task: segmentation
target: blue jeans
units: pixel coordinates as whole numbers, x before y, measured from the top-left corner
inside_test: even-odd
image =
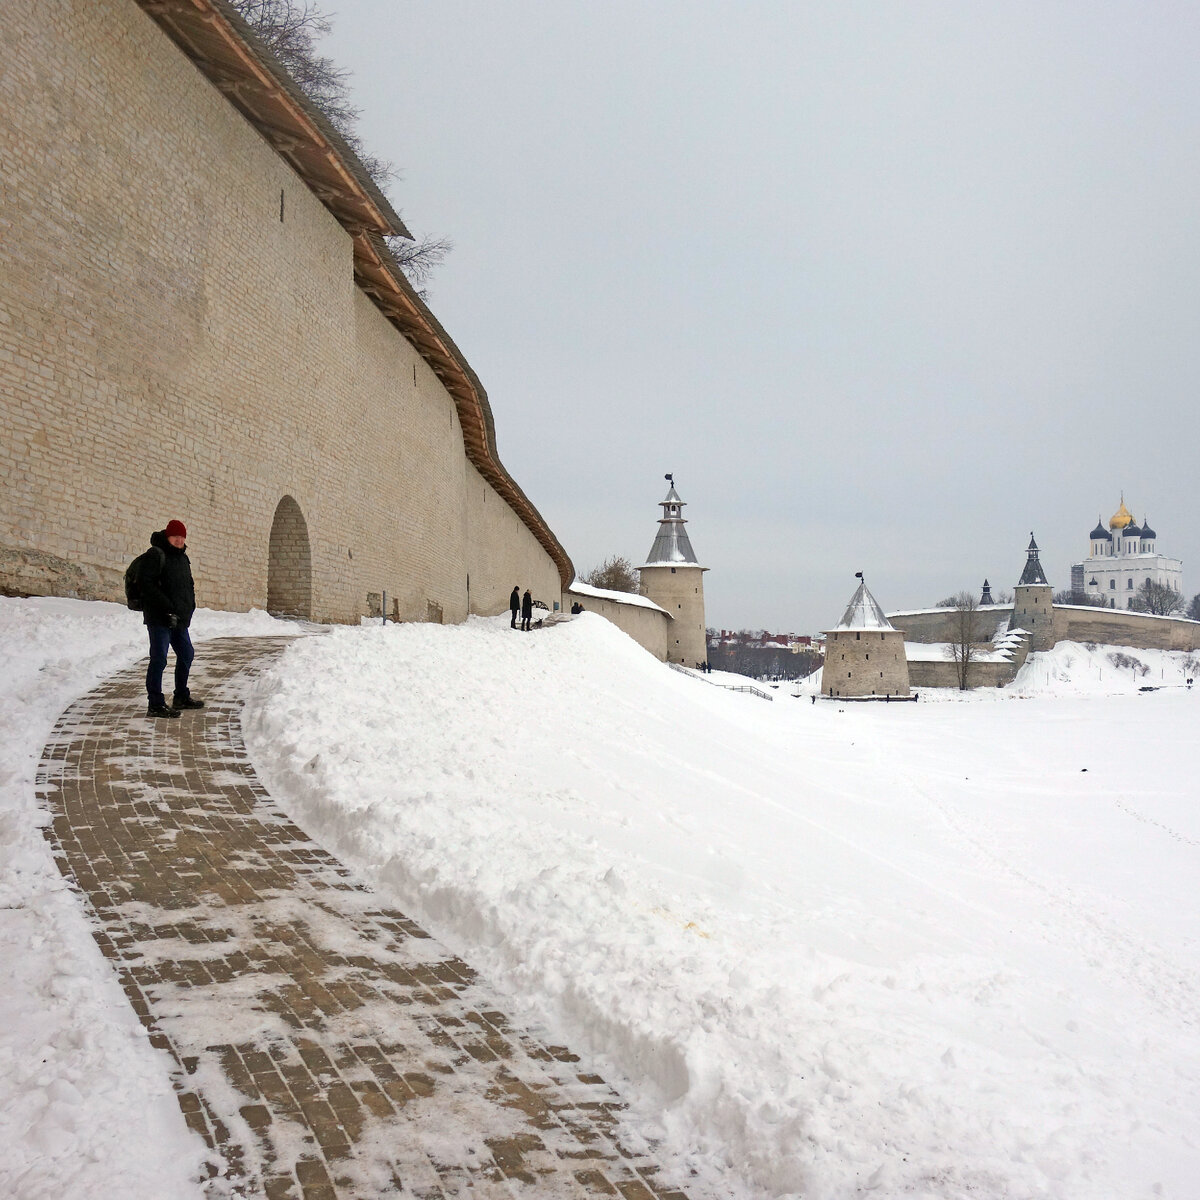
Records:
[[[176,700],[189,697],[188,680],[190,669],[194,656],[194,651],[187,628],[171,629],[164,625],[151,624],[146,626],[149,637],[149,661],[146,677],[146,686],[149,704],[166,704],[162,688],[162,679],[167,660],[168,646],[175,651],[174,685]]]

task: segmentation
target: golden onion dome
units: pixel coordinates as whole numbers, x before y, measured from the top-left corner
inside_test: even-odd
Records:
[[[1133,519],[1132,515],[1125,506],[1122,493],[1120,506],[1117,512],[1110,518],[1109,525],[1109,530],[1114,530],[1123,529],[1132,523]]]

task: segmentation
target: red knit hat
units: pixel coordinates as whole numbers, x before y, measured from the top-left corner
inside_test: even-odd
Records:
[[[187,533],[186,528],[183,522],[175,519],[168,522],[165,530],[165,534],[168,539],[175,536],[186,538]]]

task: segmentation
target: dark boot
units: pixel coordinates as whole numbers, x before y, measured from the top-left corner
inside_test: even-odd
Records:
[[[182,697],[177,693],[173,696],[172,707],[178,714],[178,710],[189,709],[199,709],[205,707],[205,702],[191,696],[190,694]]]
[[[181,714],[174,709],[166,706],[165,703],[149,703],[146,715],[149,718],[178,718]]]

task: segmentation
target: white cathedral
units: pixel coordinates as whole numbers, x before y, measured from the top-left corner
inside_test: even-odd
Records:
[[[1144,518],[1140,527],[1127,509],[1122,495],[1119,510],[1111,517],[1106,530],[1100,520],[1090,534],[1090,550],[1087,559],[1071,566],[1071,590],[1074,598],[1086,597],[1089,602],[1103,601],[1106,608],[1131,609],[1138,590],[1147,579],[1170,587],[1182,595],[1182,561],[1158,554],[1155,543],[1157,535]]]

